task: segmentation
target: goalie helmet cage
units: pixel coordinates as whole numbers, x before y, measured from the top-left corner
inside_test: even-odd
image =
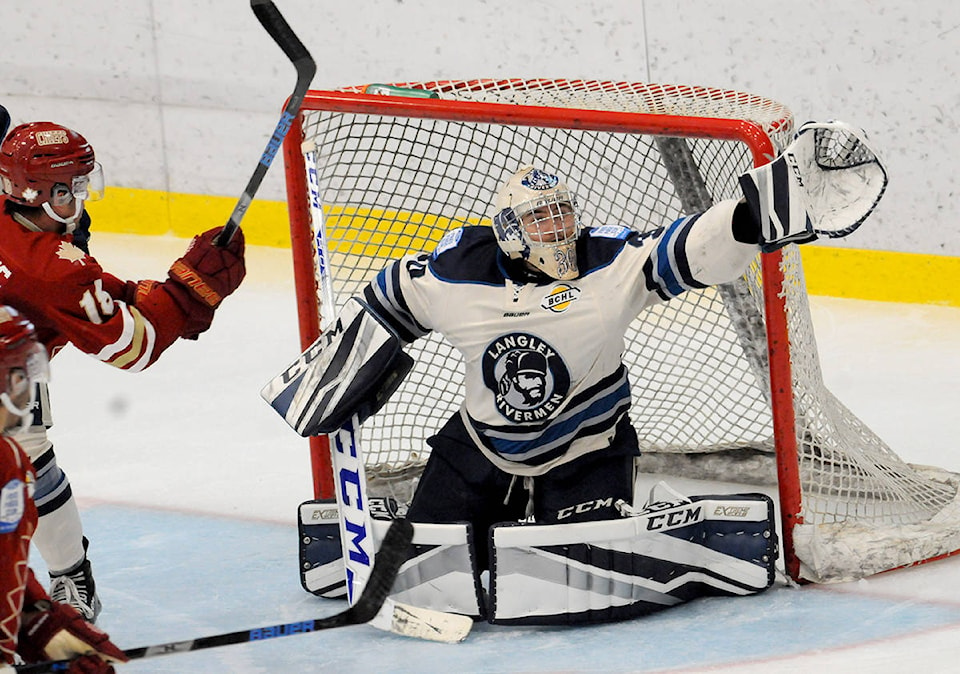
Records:
[[[739,196],[738,175],[773,158],[791,138],[794,120],[785,106],[752,94],[704,87],[579,80],[512,79],[405,83],[309,92],[283,146],[301,341],[304,349],[319,335],[321,305],[354,296],[384,265],[406,253],[432,249],[447,230],[464,224],[489,224],[493,197],[502,181],[524,164],[533,163],[564,176],[581,201],[585,224],[623,223],[643,231],[666,225],[681,214],[705,210],[713,201]],[[627,333],[624,356],[633,384],[632,420],[638,430],[644,471],[740,482],[777,482],[786,570],[795,580],[821,582],[848,580],[952,554],[960,549],[959,475],[906,463],[823,386],[798,248],[793,245],[759,257],[738,282],[688,293],[643,312]],[[371,490],[409,500],[412,482],[429,454],[425,441],[460,404],[463,375],[459,355],[433,333],[406,348],[418,364],[387,405],[364,425],[364,453]],[[316,496],[333,496],[327,438],[310,438]],[[318,259],[317,232],[323,232],[327,250]]]

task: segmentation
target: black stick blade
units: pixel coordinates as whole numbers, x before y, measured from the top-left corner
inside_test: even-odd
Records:
[[[271,0],[251,0],[251,9],[264,28],[285,53],[291,62],[297,63],[306,59],[312,62],[312,58],[304,45]]]
[[[366,623],[373,619],[379,611],[391,590],[400,567],[407,559],[408,548],[413,538],[414,526],[405,519],[397,519],[392,522],[382,541],[380,549],[376,554],[373,568],[362,593],[353,606],[354,616],[358,623]]]

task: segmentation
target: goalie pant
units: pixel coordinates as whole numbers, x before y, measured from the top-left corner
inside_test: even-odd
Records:
[[[621,519],[565,524],[540,525],[505,523],[491,527],[487,541],[492,561],[489,597],[484,593],[475,561],[473,533],[469,524],[415,524],[412,553],[398,575],[391,597],[403,603],[485,619],[495,624],[547,625],[596,623],[638,617],[705,596],[743,596],[762,592],[773,584],[777,551],[772,501],[761,493],[717,496],[694,496],[683,502],[654,503],[639,514]],[[304,588],[321,596],[342,596],[344,579],[335,502],[313,501],[301,505],[301,575]],[[388,521],[375,520],[375,537],[382,537]],[[389,501],[380,500],[381,517],[391,509]]]

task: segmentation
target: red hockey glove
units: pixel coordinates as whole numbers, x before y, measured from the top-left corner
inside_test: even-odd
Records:
[[[115,674],[115,670],[109,663],[94,655],[86,655],[73,660],[67,670],[67,674]]]
[[[216,308],[224,298],[236,290],[245,276],[244,252],[245,248],[243,232],[238,229],[228,245],[222,248],[213,243],[223,227],[217,227],[194,237],[185,254],[172,265],[169,271],[170,279],[188,288],[196,298],[210,307]]]
[[[73,664],[69,672],[106,672],[110,669],[90,669],[89,667],[110,662],[124,662],[128,660],[123,651],[111,642],[108,635],[83,619],[72,606],[42,599],[23,611],[23,623],[20,630],[17,650],[21,657],[28,663],[75,658],[82,655],[95,656]],[[73,666],[88,667],[74,670]]]

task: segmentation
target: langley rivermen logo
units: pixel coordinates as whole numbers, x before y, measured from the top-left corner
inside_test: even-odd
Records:
[[[561,313],[568,309],[572,303],[578,300],[581,294],[581,290],[568,284],[563,283],[554,287],[542,300],[540,307],[555,313]]]
[[[505,418],[514,423],[535,422],[546,418],[560,406],[569,391],[570,381],[567,367],[555,349],[536,336],[526,333],[511,333],[500,337],[489,344],[485,350],[482,361],[484,383],[494,394],[498,412]]]

